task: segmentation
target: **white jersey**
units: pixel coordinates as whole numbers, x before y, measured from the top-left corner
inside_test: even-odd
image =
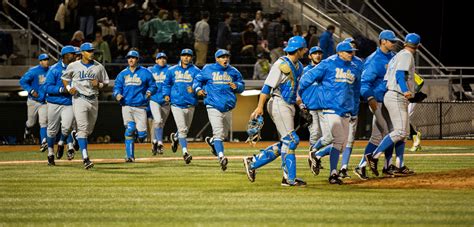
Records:
[[[99,95],[99,89],[92,86],[91,81],[95,79],[104,84],[109,84],[109,78],[107,73],[105,69],[101,64],[94,60],[92,64],[88,65],[83,64],[81,60],[78,60],[68,65],[66,69],[61,78],[62,79],[67,81],[71,81],[71,87],[76,88],[77,92],[82,95],[88,96]]]
[[[409,51],[404,49],[399,52],[392,58],[388,64],[386,73],[383,80],[387,81],[386,86],[388,90],[392,90],[401,93],[403,93],[400,88],[397,82],[396,76],[396,72],[399,70],[408,72],[408,77],[405,77],[405,81],[407,82],[407,88],[413,93],[415,93],[414,86],[415,82],[414,81],[415,63],[413,54]]]

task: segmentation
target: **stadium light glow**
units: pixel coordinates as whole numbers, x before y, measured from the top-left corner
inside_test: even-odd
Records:
[[[28,96],[28,92],[26,91],[19,91],[18,94],[20,97],[24,97]]]

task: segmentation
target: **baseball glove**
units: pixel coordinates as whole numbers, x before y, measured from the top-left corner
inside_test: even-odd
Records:
[[[418,93],[415,93],[414,97],[409,99],[408,98],[409,102],[414,103],[422,102],[423,100],[427,98],[427,95],[425,93],[421,92],[416,92]]]
[[[300,109],[300,120],[299,125],[300,123],[301,127],[306,127],[312,124],[313,121],[312,116],[308,110],[304,108],[305,109]]]

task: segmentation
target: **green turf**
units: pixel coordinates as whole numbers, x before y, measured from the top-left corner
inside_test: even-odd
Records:
[[[256,183],[250,183],[246,178],[241,160],[231,160],[227,172],[221,171],[216,160],[195,160],[187,167],[183,161],[161,161],[153,163],[113,164],[98,164],[90,171],[83,170],[80,163],[61,163],[54,167],[49,167],[44,164],[0,165],[0,225],[52,225],[72,224],[111,225],[267,225],[373,225],[474,225],[474,190],[395,189],[367,188],[354,185],[331,185],[327,184],[328,160],[323,161],[325,168],[318,177],[312,176],[304,159],[298,159],[298,176],[309,182],[306,188],[289,188],[280,186],[281,176],[279,159],[258,171]],[[474,167],[474,156],[442,156],[438,157],[407,157],[406,164],[418,172],[435,172]],[[44,153],[32,152],[0,152],[0,160],[29,160],[44,159]],[[473,147],[458,147],[454,149],[444,149],[440,147],[426,147],[432,153],[474,153]],[[123,158],[123,151],[93,151],[90,155],[94,158]],[[250,149],[227,150],[228,155],[252,154]],[[137,157],[149,157],[149,150],[137,151]],[[198,156],[208,155],[207,149],[191,151]],[[352,158],[351,167],[360,159]],[[356,149],[355,154],[360,154],[362,149]],[[167,152],[167,156],[180,156]],[[306,154],[302,149],[297,154]]]

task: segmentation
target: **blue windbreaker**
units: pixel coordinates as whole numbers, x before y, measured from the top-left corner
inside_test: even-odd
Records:
[[[63,84],[61,77],[63,73],[67,66],[61,60],[55,64],[51,66],[46,75],[46,80],[43,85],[43,89],[46,93],[46,100],[48,103],[52,103],[60,105],[72,105],[72,96],[68,93],[61,92],[66,89]]]
[[[178,64],[169,68],[166,77],[164,89],[166,95],[170,96],[171,105],[182,108],[187,108],[192,106],[196,106],[198,101],[197,97],[192,87],[194,79],[201,71],[199,68],[192,64],[187,65],[187,68],[181,68],[181,62],[178,62]]]
[[[364,69],[362,73],[361,80],[361,95],[366,101],[371,96],[375,98],[377,102],[383,102],[383,98],[386,91],[386,85],[383,79],[386,72],[388,62],[396,55],[392,52],[384,53],[378,47],[366,60],[364,65]]]
[[[162,67],[157,64],[153,65],[155,66],[149,67],[148,66],[148,70],[151,72],[156,83],[157,91],[150,99],[161,105],[165,104],[164,98],[165,94],[164,91],[163,86],[166,86],[164,82],[165,82],[166,77],[168,69],[169,69],[169,65],[166,65]]]
[[[45,103],[45,93],[43,89],[41,87],[44,83],[46,79],[46,74],[49,68],[44,68],[40,65],[36,65],[38,66],[31,67],[22,77],[19,82],[21,87],[28,92],[28,98],[37,101],[41,103]],[[36,98],[32,96],[32,91],[36,91],[38,93],[38,97]]]
[[[147,106],[149,101],[145,96],[147,91],[151,92],[152,96],[156,92],[156,88],[155,81],[152,75],[148,69],[139,65],[134,72],[131,72],[129,67],[126,68],[119,73],[115,81],[113,91],[113,96],[115,97],[120,93],[123,97],[119,104],[126,106],[132,106],[136,107],[141,106]]]
[[[193,89],[196,93],[203,88],[207,94],[204,99],[204,103],[206,106],[210,106],[222,112],[226,112],[233,109],[236,104],[236,97],[235,93],[242,93],[246,87],[241,74],[235,67],[231,66],[224,67],[217,63],[205,65],[201,72],[195,78],[193,85]],[[233,82],[237,87],[234,91],[229,85],[229,82]]]

